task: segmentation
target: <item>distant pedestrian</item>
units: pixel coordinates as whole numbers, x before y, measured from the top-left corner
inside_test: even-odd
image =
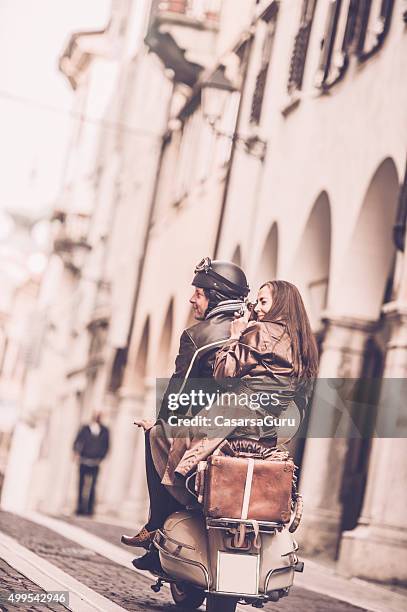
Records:
[[[79,457],[79,480],[78,499],[76,513],[78,515],[93,515],[95,502],[96,486],[100,463],[105,457],[109,449],[109,429],[101,423],[102,415],[100,412],[96,412],[93,416],[90,424],[81,427],[76,437],[73,448],[74,452]]]

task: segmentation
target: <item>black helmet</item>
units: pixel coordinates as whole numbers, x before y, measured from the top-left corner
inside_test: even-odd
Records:
[[[196,267],[194,271],[195,275],[191,285],[206,289],[212,289],[221,294],[224,294],[227,298],[246,297],[249,292],[249,288],[245,274],[241,268],[232,262],[217,260],[211,261],[210,257],[205,257]]]

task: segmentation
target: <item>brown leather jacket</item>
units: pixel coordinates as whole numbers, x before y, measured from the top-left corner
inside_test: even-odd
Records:
[[[216,355],[214,370],[214,375],[216,380],[231,378],[239,378],[250,385],[251,379],[262,379],[265,389],[270,379],[274,381],[281,377],[285,378],[285,384],[294,385],[295,381],[295,375],[292,357],[291,342],[284,321],[261,321],[251,323],[247,329],[243,332],[238,340],[229,341]]]
[[[247,417],[279,417],[284,410],[284,416],[295,415],[299,426],[299,416],[297,407],[295,403],[299,380],[296,374],[293,361],[291,340],[285,323],[281,320],[275,321],[264,320],[251,323],[238,340],[229,341],[216,355],[214,370],[214,377],[225,387],[231,388],[236,392],[257,400],[260,393],[262,398],[261,405],[257,401],[253,409],[253,401],[249,400],[251,408],[247,412]],[[238,427],[233,433],[233,437],[245,437],[253,439],[276,439],[281,432],[272,425],[262,425],[252,424]],[[263,403],[269,396],[273,401]]]

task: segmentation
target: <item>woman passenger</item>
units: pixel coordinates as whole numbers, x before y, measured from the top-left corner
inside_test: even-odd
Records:
[[[214,369],[214,377],[225,385],[226,380],[239,379],[233,389],[241,395],[245,392],[249,399],[255,394],[257,399],[261,393],[274,399],[265,405],[256,405],[256,409],[250,411],[252,417],[278,416],[294,407],[301,414],[309,401],[318,366],[318,356],[317,347],[300,293],[294,285],[286,281],[268,281],[260,287],[256,304],[254,308],[254,321],[248,321],[248,317],[238,318],[231,323],[231,338],[217,353]],[[264,425],[238,427],[228,438],[235,440],[243,438],[256,441],[268,447],[275,446],[278,432],[276,427]]]

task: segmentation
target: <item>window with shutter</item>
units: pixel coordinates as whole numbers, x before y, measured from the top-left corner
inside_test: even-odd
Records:
[[[256,78],[255,86],[252,101],[250,117],[250,122],[254,124],[259,124],[261,117],[264,98],[272,51],[274,41],[276,24],[276,18],[277,12],[274,12],[272,18],[267,23],[267,27],[263,42],[261,63],[259,71]]]
[[[302,86],[305,67],[307,53],[313,21],[317,0],[303,0],[302,12],[300,22],[299,28],[295,37],[293,51],[290,64],[289,75],[287,89],[290,94],[296,90],[300,90]]]
[[[376,0],[376,3],[371,0],[361,0],[359,8],[356,53],[358,57],[359,61],[365,61],[378,51],[383,44],[390,27],[394,4],[394,0]]]
[[[350,53],[355,53],[360,62],[366,61],[381,48],[383,44],[390,27],[394,4],[394,0],[331,0],[328,8],[327,23],[322,43],[321,58],[315,86],[327,91],[343,78],[349,65]]]

